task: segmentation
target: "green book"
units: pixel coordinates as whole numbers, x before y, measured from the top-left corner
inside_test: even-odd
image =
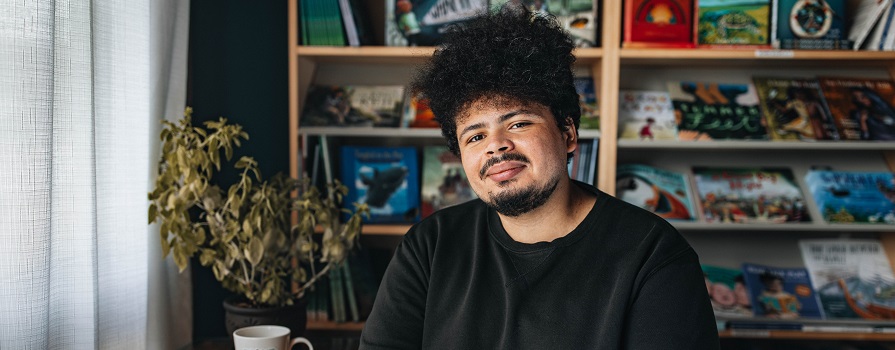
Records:
[[[345,320],[344,298],[343,285],[341,275],[341,268],[337,266],[333,268],[329,272],[332,290],[331,292],[333,316],[333,321],[338,322],[344,322]]]
[[[347,298],[347,302],[351,313],[351,320],[354,322],[359,322],[360,318],[353,284],[354,284],[351,272],[349,266],[349,261],[347,258],[341,266],[343,280],[345,285],[345,290]]]

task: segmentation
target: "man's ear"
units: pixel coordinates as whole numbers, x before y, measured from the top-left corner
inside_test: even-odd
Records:
[[[572,152],[577,148],[578,142],[578,137],[577,130],[571,117],[566,117],[564,123],[564,130],[562,130],[563,137],[566,143],[567,151]]]

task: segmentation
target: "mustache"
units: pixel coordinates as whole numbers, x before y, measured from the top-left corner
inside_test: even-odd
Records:
[[[499,156],[493,157],[487,160],[480,170],[479,174],[480,178],[484,178],[486,173],[489,168],[499,163],[506,161],[519,161],[525,163],[529,163],[528,158],[521,154],[517,153],[505,153]]]

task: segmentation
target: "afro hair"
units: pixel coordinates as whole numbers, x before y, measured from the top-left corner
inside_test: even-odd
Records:
[[[577,130],[580,118],[580,108],[573,80],[572,64],[576,61],[572,53],[574,45],[572,40],[553,16],[532,13],[520,6],[515,8],[512,1],[498,11],[481,14],[446,33],[442,44],[435,52],[431,60],[418,73],[411,85],[411,89],[430,100],[430,106],[442,128],[442,134],[445,138],[451,151],[459,157],[459,147],[457,137],[457,119],[466,107],[482,98],[491,98],[496,103],[516,102],[540,104],[550,109],[560,130],[566,130],[570,120]]]

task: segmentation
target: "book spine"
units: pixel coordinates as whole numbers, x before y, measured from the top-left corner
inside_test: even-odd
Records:
[[[347,37],[349,45],[355,47],[360,46],[360,42],[359,40],[357,26],[354,19],[349,0],[339,0],[339,4],[341,12],[342,21],[345,33]]]
[[[345,287],[345,291],[348,305],[351,316],[351,320],[354,322],[359,322],[360,319],[357,301],[355,296],[354,283],[351,272],[349,266],[349,262],[347,258],[341,266],[342,272],[342,276],[344,281]]]
[[[778,33],[779,3],[778,5],[779,0],[771,0],[770,10],[771,14],[770,25],[770,44],[772,48],[776,49],[780,49],[780,42],[778,37]]]
[[[331,284],[333,289],[331,293],[334,315],[334,322],[345,322],[346,316],[344,301],[344,294],[343,283],[341,273],[341,267],[336,266],[330,270],[330,278],[332,282]]]

